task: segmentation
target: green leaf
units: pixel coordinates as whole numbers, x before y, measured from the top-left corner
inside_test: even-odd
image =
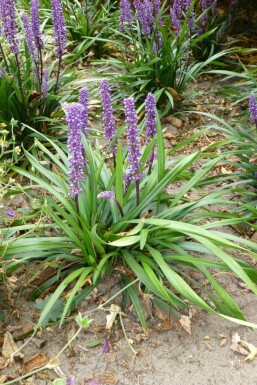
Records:
[[[55,303],[55,306],[51,308],[47,315],[41,323],[41,326],[45,327],[48,323],[53,322],[54,322],[60,319],[62,313],[64,308],[64,298],[59,298],[61,299],[57,299]],[[50,296],[49,294],[48,296],[46,296],[44,300],[40,299],[37,299],[35,303],[35,307],[40,310],[44,311],[48,302],[49,302]]]
[[[117,247],[124,247],[132,245],[137,243],[140,242],[141,236],[142,235],[136,235],[134,236],[125,236],[115,241],[111,242],[109,242],[109,245]]]

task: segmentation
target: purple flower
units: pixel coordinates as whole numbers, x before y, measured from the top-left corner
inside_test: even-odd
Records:
[[[84,151],[82,141],[82,131],[85,127],[85,117],[84,106],[78,103],[64,103],[64,108],[66,116],[66,120],[68,124],[69,130],[67,145],[68,149],[70,153],[69,161],[70,165],[70,169],[69,173],[71,181],[70,190],[70,197],[76,197],[79,193],[83,191],[79,186],[79,182],[82,182],[84,179],[84,169],[86,164],[84,156]]]
[[[32,29],[32,25],[30,20],[27,14],[23,12],[22,16],[22,20],[25,32],[25,37],[27,46],[30,54],[33,59],[35,59],[35,54],[36,46],[34,38],[34,34]]]
[[[127,125],[127,138],[128,154],[128,158],[127,156],[129,167],[128,165],[128,170],[124,177],[127,187],[131,183],[137,182],[142,178],[143,174],[138,171],[142,164],[141,161],[141,157],[139,133],[139,128],[137,124],[138,118],[135,108],[134,100],[132,97],[124,100],[125,112],[126,117],[125,122]]]
[[[99,354],[105,353],[109,346],[109,341],[106,337],[106,340],[105,338],[103,344],[101,348],[101,353]]]
[[[42,93],[44,98],[47,98],[49,92],[48,83],[48,70],[49,69],[45,68],[43,73],[42,84]]]
[[[57,47],[56,48],[56,53],[59,59],[61,58],[66,46],[67,41],[66,38],[66,34],[65,21],[62,8],[61,1],[62,0],[50,0],[52,9],[52,13],[54,32],[55,42]]]
[[[4,73],[0,68],[0,79],[2,79],[4,75]]]
[[[173,25],[175,29],[176,34],[179,35],[181,28],[181,20],[184,14],[187,14],[192,3],[192,0],[174,0],[173,6],[170,10],[170,17],[171,15]],[[192,10],[189,16],[188,21],[188,25],[191,29],[194,27],[195,23],[195,15],[194,10]]]
[[[137,18],[141,24],[142,28],[142,34],[145,35],[149,35],[151,32],[153,25],[154,22],[153,9],[152,3],[148,0],[144,0],[144,2],[143,3],[139,2],[135,4],[136,8],[136,12]]]
[[[146,96],[145,107],[146,112],[145,119],[145,125],[146,131],[147,143],[149,143],[152,138],[156,135],[156,100],[155,96],[151,93],[148,93],[147,98]]]
[[[128,23],[130,26],[132,23],[131,6],[129,0],[120,0],[120,22],[119,27],[120,25],[120,31],[123,31],[124,29],[124,23]]]
[[[2,31],[0,32],[4,33],[10,45],[10,49],[12,53],[17,54],[19,53],[18,40],[18,30],[16,20],[16,12],[14,0],[1,0],[0,5],[0,13],[2,24]]]
[[[153,8],[154,16],[158,16],[158,15],[160,11],[160,0],[152,0],[152,4]]]
[[[67,378],[66,381],[66,385],[74,385],[75,384],[74,379],[74,377],[70,378]]]
[[[255,96],[253,93],[251,93],[249,99],[249,107],[250,115],[251,119],[253,119],[255,123],[255,124],[257,128],[257,104]]]
[[[106,200],[110,200],[112,199],[116,204],[120,212],[122,218],[124,215],[121,205],[120,204],[120,203],[115,196],[114,192],[112,191],[103,191],[97,195],[97,198],[106,199]],[[103,352],[107,349],[108,345],[107,346],[105,349],[104,348],[105,345],[103,345],[102,350],[103,348]],[[104,340],[107,341],[106,344],[108,343],[108,340]]]
[[[6,212],[6,216],[7,215],[10,217],[15,217],[15,215],[16,215],[14,210],[9,210]]]
[[[83,131],[86,137],[88,137],[89,133],[88,132],[88,88],[81,88],[79,92],[79,97],[78,102],[82,105],[84,106],[83,112],[84,116],[83,118],[85,126],[84,125]]]
[[[173,6],[170,10],[170,14],[172,21],[174,27],[177,35],[179,35],[181,27],[180,19],[182,14],[182,4],[181,0],[174,0]]]
[[[104,191],[100,193],[97,196],[97,198],[105,199],[110,200],[108,199],[113,199],[115,196],[113,192],[114,191]]]
[[[208,12],[205,12],[209,7],[212,6],[211,11],[213,13],[215,12],[217,4],[216,0],[202,0],[201,3],[202,12],[204,12],[206,13],[202,16],[200,21],[202,26],[206,25],[208,21]]]
[[[145,119],[146,142],[146,145],[150,143],[151,139],[155,137],[157,131],[156,130],[156,100],[155,96],[151,93],[148,93],[145,103],[145,108],[146,112]],[[149,156],[147,163],[148,166],[152,166],[155,154],[155,148],[153,148],[151,153]]]
[[[93,379],[93,380],[90,381],[88,385],[99,385],[97,381]]]
[[[107,80],[103,80],[100,85],[100,93],[102,105],[103,115],[103,120],[104,136],[109,142],[110,143],[113,139],[116,133],[115,123],[114,112],[112,105],[111,93],[109,85]],[[117,144],[115,143],[112,148],[112,152],[114,156],[115,153],[115,149],[116,151]]]
[[[30,3],[31,20],[32,28],[33,33],[36,46],[38,49],[42,49],[43,47],[43,42],[41,36],[40,28],[39,9],[39,1],[37,0],[31,0]]]

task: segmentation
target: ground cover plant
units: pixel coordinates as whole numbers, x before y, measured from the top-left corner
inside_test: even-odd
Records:
[[[257,295],[257,276],[256,271],[257,245],[247,237],[231,234],[227,227],[245,226],[252,231],[256,230],[256,131],[257,113],[255,69],[246,65],[238,76],[248,80],[251,90],[247,122],[241,117],[229,122],[209,113],[192,110],[187,116],[202,115],[213,121],[206,126],[202,125],[170,149],[165,148],[166,132],[161,118],[179,101],[188,84],[202,74],[205,66],[224,65],[220,60],[229,50],[217,51],[219,25],[214,25],[216,1],[175,1],[170,5],[156,1],[114,2],[87,4],[75,2],[25,0],[21,2],[0,1],[0,12],[2,23],[2,77],[0,81],[0,115],[1,121],[0,140],[1,210],[11,196],[25,195],[32,208],[24,208],[22,216],[17,216],[15,210],[6,210],[5,216],[10,219],[1,222],[0,255],[1,260],[0,279],[4,283],[24,269],[30,268],[38,281],[29,279],[32,290],[26,289],[27,299],[32,300],[41,312],[32,330],[33,334],[58,322],[60,326],[73,317],[82,301],[86,300],[107,277],[116,276],[115,294],[89,313],[75,315],[78,329],[64,347],[54,358],[57,359],[84,328],[88,328],[92,322],[92,315],[97,309],[114,313],[133,352],[123,324],[123,317],[129,307],[133,308],[145,332],[148,326],[143,306],[144,298],[149,298],[150,303],[168,311],[179,319],[182,313],[196,307],[228,320],[255,328],[221,280],[220,273],[230,274]],[[92,56],[99,57],[101,82],[95,76],[93,91],[84,85],[88,79],[76,68]],[[212,130],[222,132],[220,139],[187,153],[188,146]],[[234,166],[234,175],[219,175],[214,171],[221,164]],[[226,77],[238,72],[211,69],[209,73]],[[53,381],[54,385],[71,384],[73,378],[58,378]],[[56,367],[56,360],[33,372]],[[125,84],[124,90],[117,91],[120,78]],[[28,378],[32,372],[7,384]],[[106,56],[110,47],[112,51],[106,67]],[[116,67],[123,72],[117,79]],[[230,10],[237,6],[234,0],[230,5]],[[11,354],[12,359],[24,346]],[[240,194],[240,200],[234,199],[234,194]],[[113,94],[118,108],[114,109]],[[190,89],[186,95],[190,102]],[[108,342],[104,341],[103,350]]]
[[[69,129],[68,144],[69,158],[64,148],[45,137],[57,153],[53,154],[38,140],[37,146],[45,157],[55,166],[54,172],[39,163],[38,151],[26,152],[26,157],[33,167],[34,173],[14,167],[10,167],[36,184],[29,185],[31,189],[39,187],[48,191],[42,198],[43,212],[53,219],[49,227],[58,232],[51,237],[51,241],[40,230],[40,224],[34,233],[29,224],[18,228],[31,231],[14,239],[8,229],[2,249],[8,269],[14,270],[24,263],[32,259],[60,260],[60,269],[57,275],[45,282],[31,294],[29,298],[35,298],[61,278],[61,282],[47,303],[38,322],[38,327],[45,321],[62,293],[74,281],[74,286],[62,312],[61,323],[72,308],[97,285],[99,278],[121,264],[132,270],[130,279],[121,272],[121,279],[125,285],[138,278],[150,293],[155,293],[157,301],[167,302],[176,313],[180,306],[188,306],[180,296],[209,311],[216,312],[201,296],[191,289],[185,279],[189,274],[178,267],[187,265],[201,271],[211,283],[215,292],[204,290],[221,315],[244,320],[244,316],[232,298],[223,290],[207,267],[229,268],[236,274],[255,292],[255,270],[249,265],[233,259],[222,247],[246,250],[244,246],[239,246],[217,232],[213,232],[208,229],[225,224],[238,222],[238,218],[229,216],[223,221],[200,225],[203,216],[219,217],[219,213],[204,211],[208,205],[222,202],[231,203],[221,198],[224,192],[213,193],[191,203],[184,199],[184,195],[198,183],[220,158],[209,161],[192,176],[187,170],[199,156],[200,152],[184,157],[166,160],[161,128],[156,119],[156,99],[150,92],[145,101],[145,126],[142,130],[146,137],[145,146],[141,152],[138,119],[133,98],[124,99],[125,123],[116,131],[108,81],[103,81],[100,86],[103,108],[103,123],[108,144],[107,151],[102,155],[97,143],[90,143],[88,128],[88,89],[81,89],[78,103],[63,104]],[[135,289],[130,289],[129,294],[143,326],[146,324]],[[165,193],[165,189],[173,183],[183,179],[187,181],[181,191],[175,195]],[[208,259],[192,256],[192,251],[212,255],[221,260],[214,262]],[[253,257],[256,246],[244,240],[231,237],[246,246],[251,245]],[[126,145],[123,149],[119,139],[126,127]],[[85,285],[86,278],[92,275],[93,285]],[[154,162],[156,132],[158,157]],[[112,155],[111,164],[106,163],[107,153]],[[204,207],[203,211],[194,216],[194,210]],[[34,253],[31,258],[28,253],[33,244]],[[12,261],[15,252],[16,259]]]

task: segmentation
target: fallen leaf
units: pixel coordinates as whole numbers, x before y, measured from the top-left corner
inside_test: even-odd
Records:
[[[170,93],[173,98],[175,102],[179,102],[181,100],[181,96],[178,94],[176,90],[171,87],[167,87],[167,91]]]
[[[191,334],[191,320],[189,316],[183,315],[182,315],[178,322],[181,326],[187,333]]]
[[[111,329],[112,326],[118,314],[120,313],[121,309],[118,305],[112,304],[109,310],[110,312],[110,314],[106,315],[106,328],[107,330]]]
[[[114,384],[114,385],[118,383],[118,380],[116,376],[114,375],[103,374],[99,376],[100,381],[101,381],[107,384]]]
[[[157,330],[160,331],[165,331],[170,330],[175,327],[174,323],[169,319],[165,319],[164,321],[157,326]]]
[[[7,331],[4,336],[4,340],[2,350],[2,355],[6,360],[6,366],[8,366],[13,360],[14,354],[18,349],[17,345],[16,345],[10,332],[8,331]],[[23,354],[20,352],[18,352],[16,356],[23,358]]]
[[[145,314],[146,318],[147,318],[151,317],[149,318],[153,319],[153,313],[152,300],[152,296],[151,294],[147,294],[141,293],[142,297],[142,304]]]
[[[44,366],[48,363],[50,359],[40,353],[38,353],[32,357],[27,361],[24,363],[25,367],[25,373],[31,372],[32,371],[36,369]]]
[[[175,138],[176,136],[170,133],[164,133],[163,137],[166,139],[171,140]]]
[[[174,127],[178,128],[182,128],[183,124],[183,121],[180,119],[172,115],[168,116],[164,119],[169,123],[172,124]]]
[[[245,361],[252,361],[257,355],[257,349],[254,345],[243,340],[240,340],[240,342],[243,346],[244,347],[250,352],[245,359]]]
[[[241,338],[240,337],[237,332],[232,337],[232,345],[231,343],[230,349],[240,354],[248,356],[249,352],[240,345]]]
[[[0,384],[4,384],[6,380],[13,380],[14,378],[10,376],[6,375],[0,375]]]

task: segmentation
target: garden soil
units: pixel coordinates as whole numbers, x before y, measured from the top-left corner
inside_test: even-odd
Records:
[[[199,310],[185,312],[179,320],[167,312],[157,308],[146,306],[149,301],[145,300],[145,311],[148,318],[149,329],[145,333],[141,328],[132,309],[128,310],[123,319],[126,338],[118,323],[114,322],[111,332],[106,329],[106,316],[108,312],[99,311],[94,314],[95,321],[91,325],[89,329],[84,330],[64,353],[59,357],[59,364],[55,369],[39,373],[20,382],[24,384],[46,385],[56,377],[74,377],[76,385],[88,385],[93,378],[100,385],[116,384],[121,385],[222,385],[257,385],[257,330],[247,328]],[[61,329],[56,325],[38,333],[22,351],[24,356],[15,358],[14,363],[1,372],[0,379],[10,380],[36,368],[56,355],[77,330],[77,326],[73,321],[69,321]],[[249,319],[257,324],[257,298],[246,289],[233,275],[222,273],[221,279],[224,286],[235,298]],[[35,307],[29,302],[19,299],[18,304],[19,313],[13,314],[9,319],[8,331],[14,338],[32,326],[33,319],[39,317]],[[101,348],[102,344],[92,348],[88,347],[96,341],[108,338],[109,345],[104,353]],[[88,302],[79,307],[81,312],[88,310]],[[106,293],[99,291],[96,295],[100,297]],[[18,346],[27,339],[15,342]],[[129,341],[136,353],[130,349]]]

